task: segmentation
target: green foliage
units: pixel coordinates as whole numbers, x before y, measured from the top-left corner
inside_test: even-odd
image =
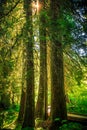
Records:
[[[34,128],[30,127],[25,127],[27,128],[22,128],[22,130],[34,130]]]
[[[21,76],[23,66],[22,61],[22,59],[23,47],[21,47],[21,42],[22,44],[24,39],[24,43],[25,45],[26,35],[25,30],[28,28],[24,26],[25,20],[25,18],[23,8],[23,2],[21,1],[15,9],[9,13],[9,15],[4,16],[4,18],[1,23],[1,18],[0,21],[0,102],[1,100],[1,96],[5,94],[3,102],[9,106],[9,101],[12,105],[12,109],[7,109],[9,110],[4,111],[4,124],[3,124],[3,120],[1,117],[3,117],[3,113],[0,117],[0,124],[7,125],[9,124],[16,119],[19,111],[19,100],[22,83],[22,74]],[[86,89],[87,83],[86,78],[87,74],[85,69],[85,71],[83,71],[84,67],[83,67],[81,62],[81,58],[76,55],[75,51],[72,52],[72,46],[69,45],[71,44],[75,44],[77,48],[80,40],[79,37],[81,30],[78,28],[82,26],[81,25],[73,16],[71,13],[65,10],[62,10],[62,12],[56,22],[55,21],[50,21],[49,15],[48,12],[49,7],[46,11],[46,9],[42,11],[40,15],[43,16],[46,21],[44,28],[46,27],[47,35],[51,35],[49,34],[52,33],[57,37],[58,41],[61,36],[63,45],[64,53],[68,52],[67,58],[64,57],[65,61],[63,62],[65,62],[64,66],[69,70],[64,73],[67,75],[65,76],[69,78],[66,80],[67,88],[68,93],[70,102],[67,104],[68,112],[71,112],[81,114],[87,114],[87,92],[86,94],[87,87]],[[1,5],[0,14],[0,18],[12,8],[16,1],[8,0],[7,4],[5,5]],[[81,125],[72,123],[68,124],[64,122],[66,122],[66,120],[61,122],[65,124],[59,129],[62,130],[80,130],[80,126]],[[36,77],[38,77],[38,78],[35,79],[35,85],[38,86],[39,82],[39,65],[34,66],[38,66],[38,68],[34,70],[36,71],[37,69]],[[35,21],[34,20],[34,27],[35,33],[38,33],[38,25],[40,25],[39,20]],[[83,21],[83,28],[82,28],[86,33],[87,31],[87,25],[86,21],[85,24]],[[53,32],[50,31],[49,28],[51,26],[54,25]],[[59,33],[58,32],[56,36],[55,34],[55,29],[57,28]],[[34,62],[38,62],[39,57],[37,56]],[[33,128],[23,128],[26,130],[33,130]],[[37,122],[38,124],[43,123],[41,122],[43,121],[39,120]],[[55,121],[60,121],[60,119],[56,117]],[[35,91],[37,94],[38,87],[37,86]],[[48,96],[52,95],[48,91]],[[82,69],[83,70],[79,69],[79,64]],[[39,48],[37,52],[39,56]],[[76,24],[80,25],[79,27],[76,26]],[[11,92],[11,95],[6,95]],[[78,40],[78,44],[76,44],[77,39]],[[49,36],[46,37],[50,40]],[[44,40],[44,37],[42,37],[42,40]],[[18,105],[14,105],[18,102]],[[75,37],[77,38],[75,42]],[[87,62],[84,62],[84,66],[85,64]],[[35,42],[39,42],[39,39],[38,41]],[[18,130],[19,128],[15,129]],[[35,25],[36,22],[37,25]],[[26,58],[23,59],[26,60]],[[39,16],[34,16],[37,17]],[[77,35],[78,37],[75,36]],[[43,128],[38,128],[41,129]]]
[[[11,124],[17,119],[18,113],[14,111],[14,110],[10,108],[10,109],[3,111],[2,112],[0,115],[0,120],[2,121],[2,125],[3,129],[4,127],[8,127],[9,125],[10,124]],[[2,117],[1,115],[2,113]],[[1,122],[0,121],[0,123],[1,123]]]
[[[55,118],[54,122],[55,121],[60,121],[60,118]]]
[[[36,128],[35,130],[44,130],[41,126],[40,128]]]
[[[77,70],[75,74],[75,78],[77,82],[78,85],[80,86],[81,85],[81,81],[83,77],[83,73],[82,70]]]
[[[82,130],[82,128],[81,124],[75,123],[71,123],[73,122],[66,124],[65,124],[60,127],[59,130]]]
[[[73,113],[86,115],[87,111],[87,92],[84,90],[86,90],[85,86],[79,86],[81,87],[77,86],[74,86],[73,89],[73,93],[72,91],[70,92],[69,90],[69,94],[68,92],[70,102],[67,104],[68,112],[72,112]]]
[[[62,123],[63,124],[67,123],[67,120],[62,120],[61,124]]]
[[[13,106],[12,104],[12,108],[15,112],[19,112],[20,106],[15,104]]]
[[[17,122],[15,129],[16,130],[21,130],[22,126],[22,124],[18,123]]]

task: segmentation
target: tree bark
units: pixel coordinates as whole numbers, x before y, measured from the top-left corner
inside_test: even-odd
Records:
[[[25,103],[26,105],[24,119],[23,123],[22,128],[25,128],[34,129],[35,124],[34,117],[34,104],[35,106],[34,99],[34,70],[33,55],[33,35],[32,20],[32,8],[31,4],[32,0],[24,0],[24,8],[26,16],[26,28],[25,33],[26,37],[25,41],[26,49],[26,72],[27,70],[26,75],[26,103]]]
[[[46,99],[48,99],[47,94],[47,52],[46,37],[46,29],[45,25],[46,27],[45,23],[46,23],[44,14],[45,4],[46,4],[45,1],[46,0],[42,1],[40,0],[39,3],[40,1],[41,9],[39,13],[40,13],[39,19],[40,21],[39,29],[40,45],[40,79],[39,83],[40,81],[39,86],[38,97],[36,107],[36,117],[38,117],[42,119],[46,119],[47,117],[47,104],[48,100]]]
[[[24,51],[25,51],[25,47],[23,43],[22,50],[23,48],[22,53],[22,82],[21,80],[22,88],[21,95],[20,104],[20,108],[18,117],[17,122],[22,124],[24,117],[25,106],[26,96],[26,82],[25,78],[26,72],[26,62],[25,58],[26,60],[26,55]]]
[[[21,99],[20,104],[20,108],[18,117],[17,121],[18,123],[22,123],[23,121],[24,115],[25,105],[26,97],[26,93],[24,89],[22,87]]]
[[[64,82],[64,78],[63,61],[63,53],[61,40],[61,36],[60,31],[58,27],[58,20],[60,17],[60,8],[62,5],[62,1],[60,0],[51,0],[50,7],[51,5],[51,28],[50,26],[51,30],[51,39],[52,43],[51,48],[51,97],[52,95],[51,102],[51,113],[52,121],[55,121],[56,119],[65,120],[67,119],[66,102],[65,99]]]

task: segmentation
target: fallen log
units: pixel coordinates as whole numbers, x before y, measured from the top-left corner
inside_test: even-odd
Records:
[[[68,120],[73,122],[77,122],[83,124],[87,124],[87,116],[74,114],[72,113],[68,113],[67,116],[68,116]]]

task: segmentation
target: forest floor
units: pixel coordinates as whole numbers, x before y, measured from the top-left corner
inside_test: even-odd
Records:
[[[87,130],[87,116],[78,115],[74,114],[68,114],[68,122],[66,122],[63,124],[61,125],[63,126],[60,126],[59,130]],[[35,123],[36,123],[36,127],[35,130],[54,130],[53,128],[51,129],[51,123],[50,119],[49,119],[45,121],[44,121],[37,119]],[[0,129],[1,130],[21,130],[21,124],[17,124],[16,119],[15,117],[14,121],[10,122],[7,126],[6,124],[4,128],[3,126],[3,129]]]
[[[81,124],[74,121],[74,122],[69,121],[67,124],[67,128],[66,125],[62,127],[61,127],[57,130],[87,130],[87,125],[85,124]],[[51,121],[49,120],[45,120],[47,121],[39,121],[35,129],[36,130],[55,130],[49,126],[51,126]],[[21,130],[21,125],[20,124],[18,125],[17,126],[16,122],[11,123],[13,124],[9,124],[9,126],[5,128],[1,129],[2,130]],[[69,127],[68,128],[68,126],[69,126]],[[26,128],[26,130],[27,130],[27,129]]]
[[[87,122],[83,123],[82,121],[82,124],[80,120],[80,123],[78,120],[78,122],[74,120],[73,122],[68,120],[67,123],[62,124],[62,126],[60,126],[58,130],[87,130]],[[50,120],[46,120],[46,121],[41,122],[40,121],[36,127],[37,129],[35,130],[53,130],[55,129],[51,128],[51,121]],[[42,129],[39,128],[44,128]],[[57,123],[57,125],[58,125],[58,124]]]
[[[42,123],[42,125],[34,129],[37,130],[53,130],[55,129],[51,129],[49,123],[48,125],[48,120],[46,123],[46,121]],[[69,127],[68,129],[63,127],[64,128],[59,128],[59,130],[87,130],[87,126],[85,125],[80,125],[82,126],[78,128],[77,126],[70,129]],[[21,130],[21,127],[20,126],[15,128],[15,125],[13,123],[12,125],[6,128],[0,129],[1,130]],[[27,129],[26,128],[26,130],[27,130]]]

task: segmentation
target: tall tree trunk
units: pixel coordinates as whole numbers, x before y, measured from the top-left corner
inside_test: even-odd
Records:
[[[21,80],[22,84],[21,82],[22,86],[21,97],[20,104],[20,108],[18,117],[17,122],[22,124],[24,117],[25,106],[26,96],[26,83],[25,79],[26,71],[26,62],[25,58],[26,60],[26,55],[24,51],[25,51],[25,47],[23,43],[22,50],[22,82]]]
[[[48,100],[47,93],[47,52],[46,37],[46,29],[45,25],[46,27],[45,22],[46,24],[44,13],[45,5],[45,3],[46,5],[45,0],[41,1],[42,0],[39,0],[41,6],[40,15],[39,19],[40,19],[39,31],[40,43],[40,75],[39,86],[38,97],[36,107],[36,117],[38,117],[42,119],[46,119],[47,117],[47,100],[48,102],[47,98]]]
[[[48,103],[47,114],[49,118],[50,116],[51,112],[50,114],[51,110],[51,105],[50,107],[51,103],[51,41],[48,41],[47,44],[47,80],[48,92],[49,92],[48,95]]]
[[[51,99],[51,113],[52,121],[54,121],[56,119],[64,120],[67,119],[66,103],[65,99],[64,82],[64,78],[63,61],[63,53],[61,41],[61,36],[60,31],[58,25],[58,20],[60,17],[60,9],[62,5],[62,1],[60,0],[51,0],[50,7],[51,5],[51,38],[52,44],[51,48],[52,46],[51,55],[51,75],[52,73],[51,78],[52,78],[51,89],[52,98]],[[55,127],[54,129],[56,129]]]
[[[34,119],[34,104],[35,106],[34,99],[34,70],[33,55],[33,35],[32,20],[32,8],[31,4],[32,0],[24,0],[24,8],[26,15],[26,28],[25,33],[26,37],[25,41],[26,51],[26,72],[27,70],[26,75],[26,105],[24,119],[23,123],[22,128],[28,128],[32,130],[33,129],[34,129],[35,122]]]

